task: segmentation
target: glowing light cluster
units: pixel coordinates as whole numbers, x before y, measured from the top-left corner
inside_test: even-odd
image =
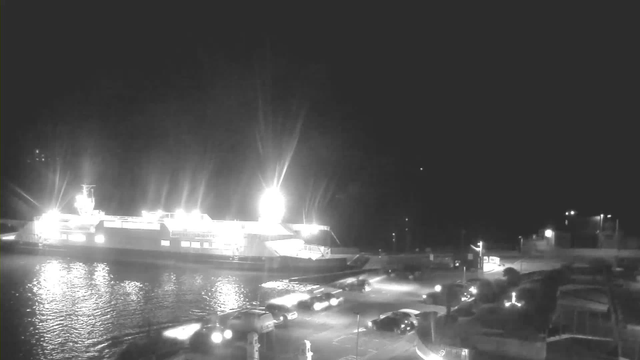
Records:
[[[35,223],[36,229],[36,233],[40,236],[46,239],[57,240],[61,238],[59,223],[61,216],[60,212],[56,209],[52,209],[41,216],[39,220]]]
[[[303,236],[306,237],[314,235],[318,233],[321,228],[320,226],[313,224],[312,225],[308,225],[303,228],[302,231],[301,230]]]
[[[82,193],[78,194],[75,199],[75,203],[74,205],[77,209],[80,215],[86,215],[90,214],[93,210],[95,205],[95,200],[91,197],[89,197],[88,193],[88,189],[84,189]]]
[[[506,301],[505,299],[505,306],[508,307],[512,305],[514,305],[518,307],[519,307],[523,304],[516,301],[516,293],[514,292],[512,292],[512,297],[511,301]]]
[[[260,221],[280,223],[284,217],[285,211],[285,201],[284,197],[277,188],[270,188],[265,191],[260,200],[259,205],[259,209]]]

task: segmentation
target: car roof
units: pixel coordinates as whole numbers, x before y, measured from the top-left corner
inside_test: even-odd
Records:
[[[400,309],[402,310],[398,310],[398,312],[409,313],[407,314],[416,315],[420,313],[420,312],[416,310],[410,309]]]
[[[268,305],[268,307],[285,308],[290,308],[290,307],[284,304],[272,303],[267,303],[263,309],[265,309]]]
[[[269,314],[263,309],[252,308],[248,309],[245,309],[241,311],[238,312],[237,315],[242,314],[246,314],[259,315]]]

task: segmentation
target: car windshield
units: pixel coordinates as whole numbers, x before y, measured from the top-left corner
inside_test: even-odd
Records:
[[[264,308],[268,311],[285,311],[287,310],[284,306],[272,304],[269,304]]]
[[[412,317],[412,315],[407,313],[398,311],[393,313],[392,316],[399,318],[408,318]]]

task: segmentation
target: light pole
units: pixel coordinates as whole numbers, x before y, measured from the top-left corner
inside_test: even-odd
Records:
[[[482,271],[483,269],[483,242],[481,241],[478,242],[478,247],[476,247],[472,245],[470,245],[473,249],[479,252],[479,271]]]
[[[570,211],[566,211],[565,214],[568,217],[565,220],[565,225],[568,226],[568,218],[569,216],[573,216],[577,214],[576,213],[574,210],[568,210]]]
[[[549,229],[546,229],[544,233],[545,237],[548,238],[551,245],[555,247],[555,233],[553,230]]]
[[[520,253],[524,252],[523,251],[523,236],[519,236],[520,242]]]
[[[393,233],[392,234],[393,250],[393,254],[397,253],[396,252],[396,236],[395,232]]]
[[[406,218],[405,219],[405,240],[406,242],[405,247],[405,252],[409,252],[411,241],[410,237],[408,221],[409,221],[408,217]]]
[[[357,316],[357,325],[356,338],[356,342],[355,359],[357,360],[358,359],[359,337],[360,328],[359,326],[360,318],[360,314],[359,312],[355,312],[355,313]]]

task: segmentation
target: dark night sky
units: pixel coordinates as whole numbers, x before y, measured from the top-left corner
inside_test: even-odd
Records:
[[[410,215],[414,236],[427,244],[448,241],[459,228],[476,229],[475,235],[507,242],[523,232],[532,232],[572,207],[583,213],[613,212],[632,230],[638,215],[639,154],[638,117],[637,30],[623,9],[573,8],[535,9],[449,9],[446,14],[425,9],[333,9],[326,3],[319,9],[268,8],[237,11],[222,8],[200,9],[110,6],[101,8],[73,3],[44,7],[7,1],[2,4],[2,216],[28,217],[50,205],[56,185],[69,180],[63,199],[73,195],[77,185],[86,181],[98,185],[98,205],[109,213],[137,213],[146,206],[201,208],[214,217],[255,218],[254,206],[262,181],[271,182],[277,165],[293,153],[282,186],[289,203],[289,220],[302,221],[302,212],[334,227],[341,238],[363,245],[380,243]],[[38,147],[59,161],[36,167],[24,160]],[[18,190],[33,196],[40,208],[25,200]]]

